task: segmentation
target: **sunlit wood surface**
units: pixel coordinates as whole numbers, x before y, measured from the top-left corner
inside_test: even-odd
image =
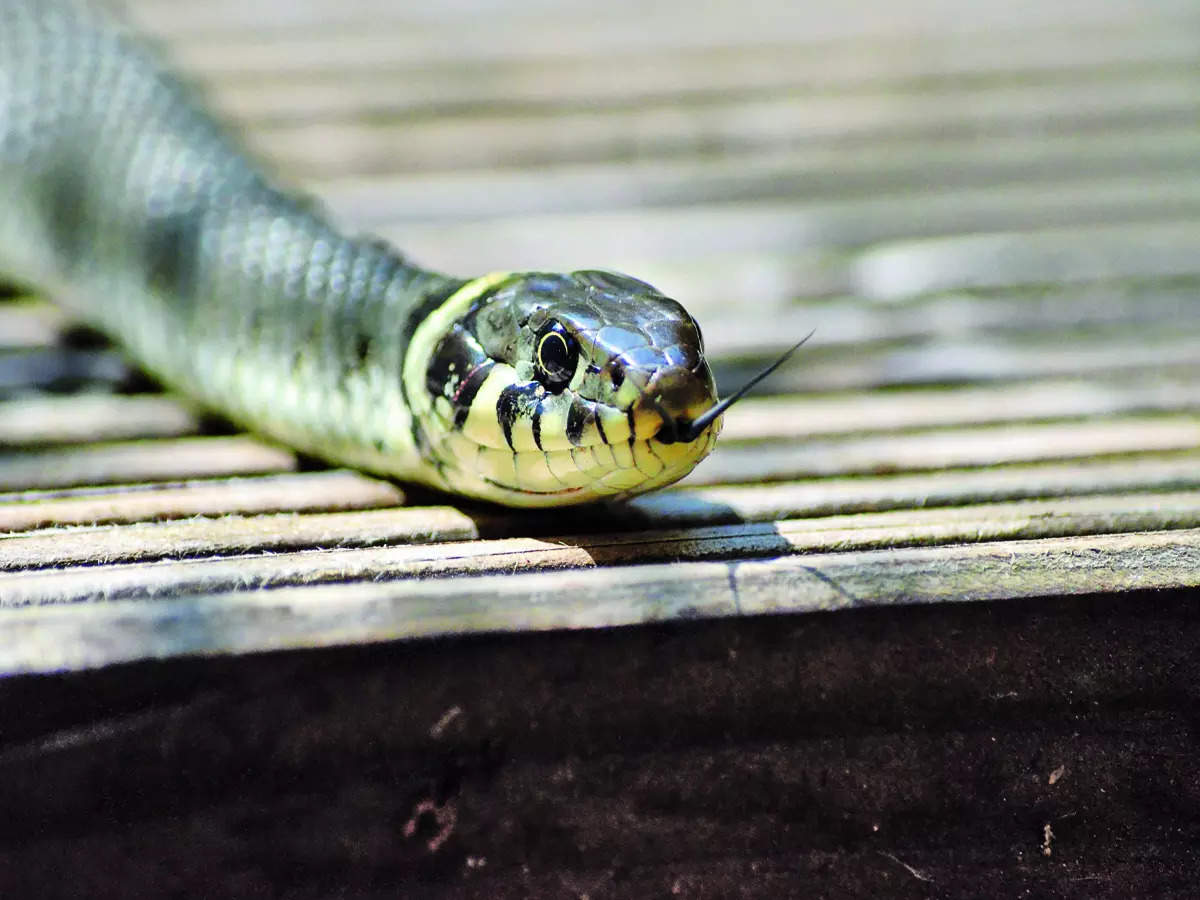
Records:
[[[114,691],[163,728],[145,680],[166,679],[169,707],[211,738],[237,721],[312,715],[312,738],[330,754],[354,743],[322,717],[286,704],[288,671],[303,692],[325,691],[322,659],[341,673],[364,668],[361,712],[342,712],[383,750],[470,756],[448,851],[422,818],[418,841],[396,818],[302,887],[253,868],[246,891],[292,884],[291,896],[318,896],[356,871],[367,893],[416,877],[449,896],[1184,896],[1195,866],[1194,760],[1182,697],[1190,697],[1188,590],[1200,584],[1200,10],[1192,3],[130,2],[132,16],[245,136],[248,146],[352,229],[381,234],[427,265],[466,276],[492,268],[611,267],[651,280],[697,315],[722,387],[731,388],[809,330],[817,330],[799,358],[729,414],[718,451],[678,487],[617,508],[530,515],[463,503],[344,471],[231,431],[181,399],[161,394],[41,297],[0,301],[0,668],[14,704],[97,686],[77,716],[103,754],[131,753],[152,789],[171,790],[167,772],[142,758],[140,720],[107,720]],[[213,769],[168,739],[167,756],[220,780],[245,762],[325,772],[309,751],[235,741]],[[0,758],[17,775],[50,772],[45,747],[65,739],[53,715],[15,726]],[[242,659],[208,657],[414,638],[514,632],[491,642],[386,644],[378,648]],[[579,787],[579,817],[548,799],[540,832],[516,782]],[[481,741],[508,745],[522,771],[490,795]],[[632,755],[647,754],[647,772],[689,771],[677,784],[640,790]],[[567,726],[540,679],[561,679],[582,720]],[[269,700],[223,694],[238,678],[266,678]],[[526,633],[712,619],[663,628],[556,635]],[[896,823],[919,821],[957,851],[943,855]],[[714,787],[723,777],[763,794],[759,807]],[[0,848],[0,861],[49,867],[49,859]],[[339,676],[336,704],[356,704],[353,676]],[[380,726],[388,690],[406,726]],[[672,682],[665,659],[712,690]],[[404,687],[405,665],[425,674],[421,690]]]

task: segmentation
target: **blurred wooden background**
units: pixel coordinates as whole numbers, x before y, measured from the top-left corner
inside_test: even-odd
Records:
[[[0,661],[2,801],[11,824],[0,830],[0,888],[92,896],[379,896],[1084,896],[1189,896],[1199,869],[1194,735],[1198,629],[1190,598],[1200,575],[1200,12],[1189,2],[840,3],[825,9],[787,3],[453,2],[422,7],[371,0],[252,4],[130,0],[130,12],[284,178],[318,197],[351,229],[382,233],[420,262],[464,276],[496,268],[610,267],[643,276],[687,304],[702,323],[721,386],[728,388],[814,327],[804,354],[730,414],[719,450],[679,487],[613,509],[534,515],[477,507],[297,459],[163,395],[38,297],[0,301]]]

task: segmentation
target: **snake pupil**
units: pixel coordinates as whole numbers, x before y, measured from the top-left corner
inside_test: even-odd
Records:
[[[557,321],[551,320],[538,332],[536,344],[536,377],[550,392],[557,393],[562,391],[572,379],[578,365],[579,349],[574,337]]]

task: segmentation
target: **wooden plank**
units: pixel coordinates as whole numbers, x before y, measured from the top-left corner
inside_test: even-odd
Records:
[[[389,542],[463,540],[478,536],[472,519],[451,507],[421,507],[332,513],[259,515],[254,517],[232,516],[90,528],[52,529],[0,537],[0,572],[54,565],[115,563],[136,560],[193,558],[256,552],[267,553],[299,548],[370,546]]]
[[[1039,423],[984,427],[967,426],[912,433],[853,436],[806,441],[802,444],[723,443],[684,480],[683,484],[747,483],[815,477],[947,469],[1146,452],[1200,449],[1200,417],[1194,415],[1125,417],[1101,421]]]
[[[253,474],[293,470],[298,463],[289,451],[267,445],[246,436],[187,438],[146,442],[121,442],[39,451],[0,453],[0,493],[83,485],[115,484],[136,481],[164,481],[238,474]]]
[[[886,195],[816,203],[781,201],[747,204],[717,204],[578,214],[539,215],[473,223],[383,226],[380,235],[435,265],[473,271],[491,271],[504,262],[515,268],[580,268],[598,260],[624,267],[631,261],[681,262],[714,254],[779,252],[794,254],[832,248],[852,249],[881,242],[956,235],[963,231],[1039,231],[1050,242],[1133,239],[1132,248],[1147,247],[1146,264],[1128,247],[1096,276],[1091,265],[1074,274],[1065,267],[1062,280],[1081,280],[1120,275],[1175,275],[1195,273],[1199,265],[1182,251],[1200,232],[1195,220],[1200,204],[1200,178],[1132,178],[1044,185],[1028,184],[935,191],[910,190]],[[1016,276],[1015,284],[1033,281]],[[1016,238],[1019,247],[1031,238]]]
[[[798,104],[793,97],[716,100],[683,107],[667,102],[607,110],[517,114],[501,112],[460,117],[408,120],[403,115],[381,121],[246,123],[249,144],[297,177],[481,167],[532,166],[556,163],[741,152],[755,148],[825,142],[844,145],[935,134],[979,137],[1036,129],[1056,133],[1150,127],[1173,121],[1194,121],[1198,105],[1190,73],[1150,75],[1133,83],[1104,81],[1084,86],[1043,84],[966,87],[904,97],[885,91],[874,95],[816,96]]]
[[[857,293],[880,300],[902,300],[914,295],[951,289],[975,289],[1019,284],[1097,280],[1121,277],[1156,278],[1194,274],[1197,266],[1183,258],[1187,247],[1194,246],[1197,229],[1195,217],[1182,213],[1178,223],[1148,223],[1142,227],[1111,223],[1111,216],[1098,216],[1099,224],[1084,228],[1027,230],[1021,233],[979,234],[946,237],[930,242],[901,242],[870,251],[854,262],[852,284]]]
[[[637,498],[629,502],[627,509],[644,523],[691,525],[767,521],[804,516],[824,516],[838,513],[946,506],[1031,498],[1076,496],[1098,493],[1187,490],[1200,487],[1200,452],[1142,454],[1116,459],[1082,459],[1074,461],[960,470],[943,470],[935,474],[898,474],[724,486],[679,488]],[[490,524],[484,532],[495,533]]]
[[[337,511],[402,505],[405,495],[393,484],[345,470],[333,470],[323,472],[199,481],[177,486],[145,485],[92,490],[83,495],[61,496],[61,492],[50,492],[48,496],[24,495],[0,495],[0,535],[49,527],[130,523],[142,521],[178,519],[198,516],[245,515],[282,512]]]
[[[393,535],[379,530],[379,523],[308,516],[289,537],[289,545],[359,547],[380,537],[386,542],[415,540],[413,545],[284,553],[275,536],[263,542],[271,555],[122,564],[156,554],[156,534],[131,553],[130,532],[34,536],[30,541],[0,541],[0,568],[22,568],[25,553],[39,566],[75,566],[90,552],[105,559],[106,565],[0,574],[0,606],[9,607],[55,603],[171,598],[215,592],[237,592],[288,586],[547,571],[711,559],[740,560],[834,550],[847,551],[1200,527],[1200,493],[1113,495],[816,518],[745,525],[593,535],[442,542],[450,531],[413,537],[406,524]],[[197,529],[191,528],[170,549],[171,558],[246,549],[230,546],[226,532],[196,553]],[[36,547],[48,539],[71,545],[68,556]],[[414,510],[412,520],[424,527],[427,521]],[[328,533],[314,533],[315,518]],[[376,529],[365,541],[364,528]]]
[[[827,352],[815,336],[807,347],[803,362],[784,367],[764,382],[763,393],[863,390],[890,386],[939,385],[967,382],[1016,381],[1063,377],[1131,375],[1138,378],[1187,371],[1200,356],[1200,339],[1189,332],[1160,325],[1157,329],[1113,334],[1048,330],[1023,336],[1009,335],[950,337],[890,346],[839,347]],[[764,344],[754,356],[743,362],[724,361],[734,348],[721,346],[722,337],[714,336],[711,352],[719,384],[735,387],[745,382],[812,327],[805,328],[803,314],[779,320],[774,346]]]
[[[817,436],[964,425],[983,426],[996,423],[1120,415],[1135,412],[1184,412],[1200,408],[1200,371],[1187,377],[1157,372],[1150,374],[1132,374],[1120,380],[1048,379],[1012,384],[954,386],[940,389],[894,389],[884,393],[827,393],[805,396],[748,397],[725,414],[722,443],[789,439],[804,440]]]
[[[57,343],[65,324],[65,316],[55,308],[39,302],[23,299],[16,301],[0,301],[0,352],[13,349],[41,347]]]
[[[774,4],[770,12],[748,17],[735,3],[708,4],[703,15],[681,20],[676,8],[636,8],[636,15],[626,5],[590,5],[585,14],[561,14],[556,3],[551,13],[523,18],[518,7],[505,7],[502,15],[471,12],[471,22],[487,21],[489,27],[473,30],[454,18],[440,26],[433,8],[404,7],[401,13],[389,4],[365,14],[357,3],[339,10],[327,5],[310,5],[302,11],[275,3],[269,13],[258,7],[230,7],[218,17],[205,11],[195,22],[176,8],[156,17],[142,4],[133,7],[138,22],[169,35],[181,63],[195,71],[229,69],[250,73],[292,71],[298,68],[389,67],[399,60],[420,65],[478,60],[599,56],[786,43],[820,52],[822,43],[848,41],[869,57],[876,41],[925,45],[936,39],[1011,40],[1014,44],[1043,28],[1087,34],[1145,27],[1146,21],[1186,26],[1194,11],[1185,0],[1158,0],[1149,16],[1145,6],[1122,0],[1097,8],[1083,0],[1062,0],[1034,8],[1033,0],[1023,0],[1020,10],[979,3],[965,13],[960,6],[940,1],[909,4],[902,18],[874,3],[800,10],[789,4]],[[258,36],[267,27],[271,41]]]
[[[466,633],[608,627],[683,618],[823,611],[856,607],[1200,587],[1200,531],[1175,531],[793,556],[767,560],[679,563],[508,575],[289,588],[158,602],[123,601],[85,606],[41,606],[0,611],[0,670],[11,673],[68,671],[139,659],[336,645]]]
[[[171,438],[195,434],[199,427],[195,414],[173,399],[156,395],[118,396],[107,394],[73,394],[69,396],[33,398],[0,403],[0,450],[51,444],[72,444],[140,438]]]
[[[1193,301],[1200,279],[1191,277],[1168,281],[1122,279],[1087,283],[1012,286],[995,290],[956,291],[903,297],[904,303],[844,296],[797,299],[794,292],[804,293],[809,286],[795,268],[775,265],[771,259],[744,257],[748,271],[740,272],[734,261],[723,260],[687,268],[649,266],[636,268],[673,296],[684,298],[705,329],[710,356],[758,356],[766,347],[783,346],[781,334],[816,332],[810,349],[855,344],[862,351],[877,345],[914,341],[998,339],[1007,343],[1016,338],[1036,344],[1057,338],[1076,346],[1094,346],[1101,340],[1125,340],[1136,332],[1145,339],[1163,338],[1163,322],[1200,325],[1200,310]],[[848,274],[843,263],[825,266],[821,277],[837,280]],[[736,315],[742,305],[759,308],[757,316]],[[838,288],[849,289],[848,277]]]
[[[731,156],[706,156],[545,165],[535,169],[493,168],[355,176],[330,173],[305,184],[336,216],[365,228],[400,223],[494,218],[556,212],[595,212],[599,210],[788,199],[812,202],[836,198],[1005,184],[1097,181],[1106,177],[1193,175],[1200,164],[1200,129],[1184,119],[1141,130],[998,134],[982,140],[975,136],[928,135],[847,146],[772,146]]]
[[[346,34],[342,42],[324,41],[316,58],[299,52],[274,69],[257,67],[253,48],[243,61],[235,39],[213,69],[202,72],[218,106],[244,120],[259,123],[406,114],[469,114],[483,110],[625,105],[670,97],[681,103],[721,95],[760,95],[799,89],[807,94],[877,89],[881,84],[898,89],[936,90],[946,83],[1049,80],[1062,84],[1102,79],[1133,81],[1149,73],[1193,66],[1196,46],[1190,34],[1153,22],[1133,27],[1026,31],[1016,43],[1010,30],[976,37],[972,41],[928,35],[912,40],[877,40],[818,44],[801,54],[788,42],[701,48],[658,48],[648,52],[621,51],[619,66],[611,56],[593,52],[564,56],[480,58],[418,63],[396,55],[370,63],[378,49],[378,35]]]

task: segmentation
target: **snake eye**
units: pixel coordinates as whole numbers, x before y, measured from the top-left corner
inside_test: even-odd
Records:
[[[573,378],[578,363],[579,349],[574,337],[557,320],[549,320],[538,333],[536,341],[536,367],[535,376],[547,389],[554,393],[560,393]]]

